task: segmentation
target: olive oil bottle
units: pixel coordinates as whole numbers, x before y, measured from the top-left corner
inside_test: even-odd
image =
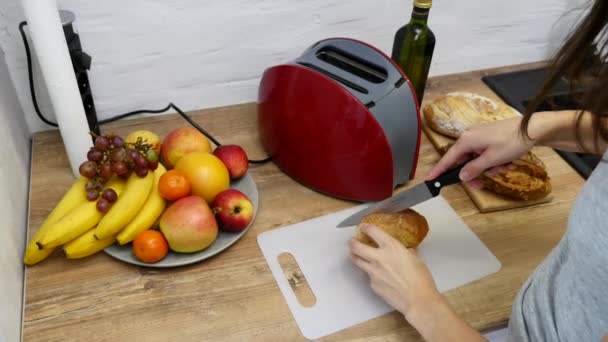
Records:
[[[430,9],[432,5],[432,0],[414,0],[414,6],[410,22],[398,30],[395,35],[392,53],[392,58],[400,67],[409,79],[412,84],[420,104],[422,100],[436,40],[434,34],[427,25],[427,21]]]

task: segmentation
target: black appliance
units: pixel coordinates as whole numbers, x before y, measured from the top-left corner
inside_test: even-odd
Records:
[[[482,79],[502,100],[522,113],[524,113],[529,104],[540,90],[545,76],[546,68],[538,68],[526,70],[492,75],[482,77]],[[561,80],[551,91],[538,109],[540,111],[579,109],[580,106],[572,92],[567,81]],[[580,153],[568,152],[556,150],[557,153],[563,158],[583,177],[587,179],[600,160],[600,156],[584,153]]]

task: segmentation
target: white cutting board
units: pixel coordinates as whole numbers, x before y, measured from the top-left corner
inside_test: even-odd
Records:
[[[370,290],[368,276],[353,265],[349,258],[348,242],[354,234],[355,227],[334,228],[343,219],[368,205],[365,204],[342,211],[266,232],[258,236],[258,243],[277,283],[304,337],[311,339],[316,339],[355,325],[382,315],[393,310]],[[423,215],[429,223],[429,232],[426,238],[418,248],[419,254],[429,267],[439,290],[443,292],[463,285],[496,272],[500,269],[501,265],[497,259],[460,218],[443,197],[439,196],[413,208]],[[316,298],[316,303],[311,307],[305,307],[300,304],[282,270],[277,257],[286,251],[293,255]]]

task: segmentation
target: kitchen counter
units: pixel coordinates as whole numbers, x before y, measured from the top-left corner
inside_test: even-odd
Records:
[[[304,340],[293,318],[257,244],[257,236],[262,232],[350,207],[357,203],[331,198],[306,188],[284,174],[272,162],[264,165],[252,165],[250,171],[260,192],[260,205],[255,223],[245,236],[229,249],[210,259],[193,265],[170,269],[141,268],[121,262],[102,252],[81,260],[68,260],[59,251],[40,264],[26,269],[25,303],[23,341],[189,341],[213,340],[280,341]],[[445,293],[452,306],[468,323],[480,330],[504,324],[509,318],[512,302],[521,285],[532,271],[557,243],[565,231],[568,214],[584,180],[550,148],[535,148],[536,152],[547,165],[553,184],[554,201],[535,207],[481,214],[460,185],[445,188],[442,194],[470,227],[503,264],[498,273]],[[59,132],[55,130],[36,134],[33,138],[28,237],[32,235],[73,181]],[[192,117],[221,142],[241,144],[252,159],[265,158],[256,130],[256,107],[254,103],[191,112]],[[420,336],[398,313],[394,312],[324,338],[329,341],[363,340],[368,341],[421,341]],[[430,78],[425,102],[448,91],[462,90],[475,92],[498,99],[480,79],[484,75],[537,66],[532,64]],[[175,128],[189,126],[181,117],[171,114],[121,121],[103,126],[102,130],[123,135],[137,129],[149,129],[163,136]],[[416,183],[440,157],[423,135],[417,178],[406,187]]]

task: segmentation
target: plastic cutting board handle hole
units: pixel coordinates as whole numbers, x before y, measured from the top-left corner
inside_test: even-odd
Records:
[[[290,253],[284,252],[277,257],[279,264],[283,272],[299,302],[303,307],[310,308],[316,304],[316,298],[297,262],[294,256]]]

